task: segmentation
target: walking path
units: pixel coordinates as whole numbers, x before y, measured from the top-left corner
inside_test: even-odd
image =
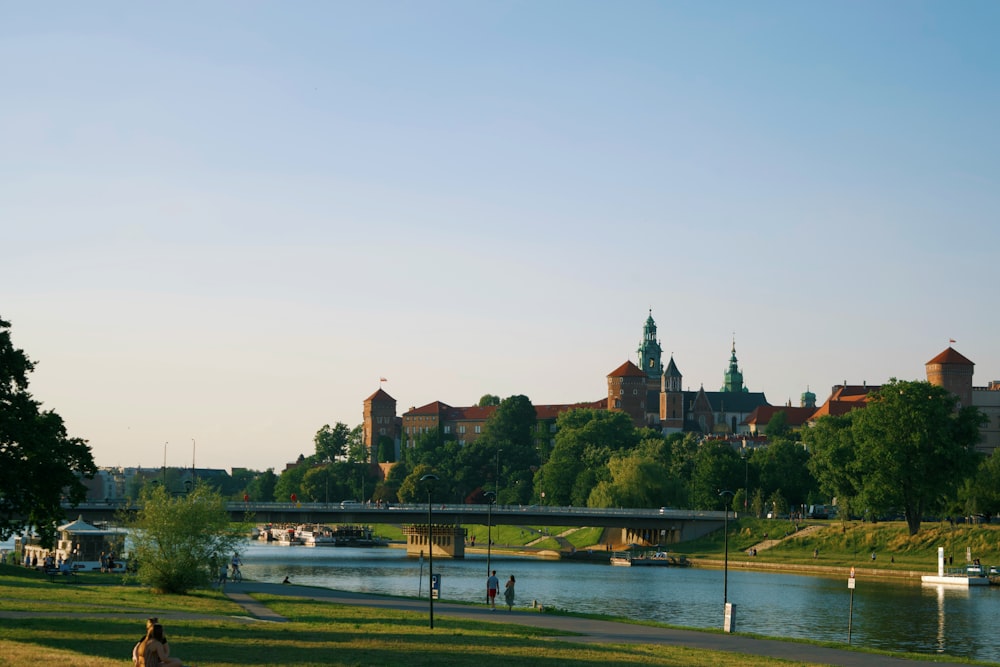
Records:
[[[769,657],[801,662],[848,667],[875,667],[929,664],[959,667],[960,663],[936,662],[932,663],[787,641],[691,630],[673,629],[541,613],[535,610],[493,611],[488,606],[466,605],[439,601],[434,604],[435,618],[455,618],[491,622],[502,622],[549,629],[566,633],[553,639],[574,643],[637,644],[664,644]],[[286,620],[270,611],[266,606],[251,599],[250,593],[291,596],[313,600],[388,609],[429,613],[428,601],[291,585],[245,582],[239,585],[239,591],[227,591],[227,595],[246,609],[249,614],[262,620],[278,622]]]

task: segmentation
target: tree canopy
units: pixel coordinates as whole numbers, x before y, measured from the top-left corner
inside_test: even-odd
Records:
[[[28,391],[28,376],[36,366],[23,351],[13,346],[10,334],[10,324],[0,318],[0,539],[6,539],[23,528],[34,527],[44,544],[51,546],[55,538],[55,525],[66,516],[61,504],[64,498],[77,503],[86,497],[86,489],[80,477],[93,477],[96,468],[90,448],[85,440],[69,436],[61,417],[52,410],[44,410]]]
[[[133,546],[129,557],[137,566],[135,577],[158,592],[181,594],[208,583],[214,573],[212,565],[226,559],[240,547],[250,526],[231,522],[223,497],[203,483],[198,483],[190,494],[173,496],[160,485],[150,485],[144,488],[140,500],[140,508],[134,517],[125,517],[124,523],[128,527]]]
[[[972,474],[980,457],[974,449],[984,415],[970,405],[957,409],[957,397],[945,388],[923,381],[900,381],[893,379],[868,397],[866,407],[851,412],[841,419],[826,417],[819,420],[816,431],[806,436],[814,450],[813,469],[825,488],[856,496],[857,505],[875,514],[902,513],[912,536],[918,532],[925,512],[940,508],[945,498],[954,495],[963,479]]]

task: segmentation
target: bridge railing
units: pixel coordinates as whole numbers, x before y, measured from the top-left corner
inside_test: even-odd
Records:
[[[683,519],[699,518],[706,519],[724,519],[724,511],[689,510],[685,509],[613,508],[594,508],[567,506],[533,505],[493,505],[492,512],[497,516],[529,513],[568,516],[611,516],[653,518],[657,517]],[[396,511],[416,512],[427,510],[427,503],[402,503],[382,504],[366,503],[278,502],[252,502],[233,501],[226,504],[229,513],[268,511],[341,511],[356,513],[382,513]],[[433,511],[444,511],[457,514],[480,514],[487,511],[488,504],[465,504],[433,503]],[[125,501],[82,502],[74,507],[81,510],[136,509],[134,505]],[[73,509],[66,504],[67,511]]]

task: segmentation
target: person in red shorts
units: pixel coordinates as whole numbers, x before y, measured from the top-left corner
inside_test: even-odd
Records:
[[[487,581],[487,590],[488,602],[494,611],[495,609],[495,600],[499,586],[499,581],[496,575],[496,571],[493,570]]]

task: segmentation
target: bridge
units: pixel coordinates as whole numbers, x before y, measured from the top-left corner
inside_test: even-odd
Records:
[[[620,542],[648,545],[671,544],[694,539],[723,527],[725,512],[676,509],[629,509],[540,506],[467,504],[432,504],[430,517],[434,527],[434,555],[460,557],[464,554],[464,525],[518,525],[572,527],[597,527],[621,530]],[[427,542],[428,504],[392,504],[382,505],[352,502],[335,503],[229,502],[226,509],[234,521],[247,521],[256,524],[298,525],[303,524],[400,524],[407,527],[408,552],[418,552]],[[67,516],[80,517],[87,521],[114,521],[122,511],[134,512],[138,507],[114,502],[81,503],[75,507],[66,506]]]

